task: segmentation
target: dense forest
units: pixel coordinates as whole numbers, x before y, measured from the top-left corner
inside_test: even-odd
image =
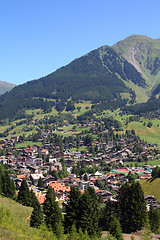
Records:
[[[75,60],[66,66],[61,68],[54,72],[43,78],[25,83],[14,88],[12,91],[8,92],[0,97],[0,110],[1,112],[0,119],[10,118],[14,119],[24,115],[24,109],[30,109],[41,108],[44,112],[51,111],[51,108],[56,104],[52,99],[58,100],[64,105],[67,100],[71,98],[73,102],[80,100],[90,100],[94,103],[105,102],[109,102],[114,104],[114,100],[119,99],[121,93],[128,93],[134,103],[135,97],[134,91],[127,87],[124,83],[131,81],[138,86],[147,87],[144,79],[136,69],[122,57],[117,54],[111,47],[105,46],[91,52]],[[73,104],[68,105],[67,103],[67,109],[74,109]]]

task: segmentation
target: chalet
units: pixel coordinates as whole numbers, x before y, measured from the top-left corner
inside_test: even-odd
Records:
[[[60,162],[56,162],[53,166],[57,169],[58,172],[60,170],[61,172],[62,168],[62,164]]]
[[[147,206],[148,204],[150,206],[152,203],[153,207],[156,207],[157,203],[157,201],[155,197],[153,196],[155,195],[144,195],[144,198]]]
[[[19,136],[11,136],[11,140],[15,141],[14,142],[19,140]]]
[[[31,174],[30,176],[31,180],[34,185],[37,185],[38,181],[40,178],[44,178],[42,173],[38,173],[34,174]]]
[[[48,149],[42,149],[41,152],[41,154],[48,155],[49,153]]]
[[[48,186],[50,182],[55,180],[55,177],[51,176],[53,175],[49,175],[47,176],[42,179],[44,187],[48,187]]]

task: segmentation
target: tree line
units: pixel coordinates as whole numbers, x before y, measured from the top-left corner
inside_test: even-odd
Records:
[[[101,231],[109,231],[112,235],[118,239],[122,240],[122,232],[129,233],[141,230],[144,226],[148,225],[153,232],[158,232],[160,221],[160,214],[158,210],[154,209],[152,205],[150,206],[150,210],[147,214],[146,205],[143,192],[140,183],[132,181],[128,184],[127,182],[120,187],[118,192],[114,201],[108,200],[104,205],[101,195],[97,195],[94,188],[89,187],[82,194],[78,187],[73,186],[68,196],[68,200],[63,204],[63,209],[60,208],[56,199],[56,195],[51,187],[48,188],[46,195],[45,201],[42,208],[33,191],[29,190],[26,180],[23,180],[19,189],[17,197],[15,197],[15,189],[13,181],[10,178],[8,172],[3,165],[0,168],[0,183],[1,195],[17,200],[21,204],[27,206],[31,206],[33,209],[30,221],[30,226],[33,227],[38,228],[45,223],[50,232],[51,230],[60,240],[63,234],[71,235],[69,234],[80,234],[86,236],[86,239],[90,237],[94,238],[99,238],[101,235]]]

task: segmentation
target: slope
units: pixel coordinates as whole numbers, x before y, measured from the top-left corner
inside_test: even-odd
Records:
[[[16,86],[14,85],[16,84],[12,84],[4,81],[0,81],[0,95],[4,94],[5,92],[9,91]]]
[[[44,227],[40,229],[36,229],[29,227],[29,220],[28,220],[30,217],[32,212],[32,208],[23,206],[20,204],[10,199],[0,197],[0,237],[1,239],[24,240],[28,240],[33,239],[37,240],[46,239],[55,239],[52,233],[45,229]]]
[[[0,97],[0,113],[1,111],[0,120],[8,118],[10,119],[23,117],[24,113],[24,110],[29,109],[40,108],[45,111],[51,110],[51,107],[55,105],[55,101],[52,99],[59,100],[66,102],[71,97],[73,101],[82,100],[90,100],[95,103],[102,101],[112,101],[116,99],[121,99],[121,93],[128,93],[134,101],[134,94],[132,90],[127,87],[125,83],[131,82],[136,86],[145,88],[146,84],[144,79],[131,63],[129,63],[125,58],[121,56],[110,47],[108,46],[103,46],[75,60],[66,66],[61,68],[45,77],[38,80],[31,81],[16,87],[10,92],[5,94]]]
[[[115,50],[129,61],[146,80],[148,87],[145,92],[146,98],[151,96],[152,93],[157,86],[160,82],[160,39],[153,39],[146,36],[137,35],[133,35],[113,45],[113,49]]]

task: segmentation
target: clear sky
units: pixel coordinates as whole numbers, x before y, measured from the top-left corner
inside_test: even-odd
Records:
[[[107,45],[111,46],[115,43],[133,34],[145,35],[155,39],[160,37],[160,0],[99,0],[0,0],[0,81],[5,81],[16,84],[21,84],[30,80],[36,79],[46,75],[67,64],[73,60],[103,45]]]

